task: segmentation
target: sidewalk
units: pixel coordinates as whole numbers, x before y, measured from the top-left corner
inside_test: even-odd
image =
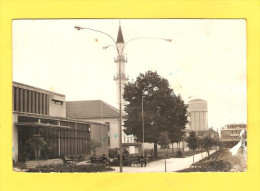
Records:
[[[152,162],[151,162],[145,167],[123,167],[123,172],[126,173],[142,173],[165,172],[165,161],[164,159],[156,161]],[[191,167],[190,166],[193,162],[193,156],[189,156],[191,157],[183,158],[174,158],[166,159],[166,167],[167,172],[173,172],[187,168]],[[194,162],[196,162],[202,159],[201,153],[194,155]],[[112,167],[116,170],[109,173],[115,172],[116,173],[120,171],[120,168],[118,167]],[[204,159],[207,155],[207,153],[205,152],[202,153]],[[215,150],[213,150],[209,153],[211,154],[215,152]]]

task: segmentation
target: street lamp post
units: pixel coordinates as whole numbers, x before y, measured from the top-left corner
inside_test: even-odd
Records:
[[[121,67],[122,59],[124,59],[123,52],[126,45],[130,42],[134,40],[143,39],[160,39],[165,41],[172,42],[172,39],[159,38],[147,37],[139,37],[131,39],[124,44],[120,51],[119,47],[118,47],[116,42],[113,37],[112,37],[108,34],[102,31],[90,28],[85,27],[75,26],[75,29],[78,30],[89,30],[107,35],[112,40],[114,44],[103,47],[105,49],[111,46],[113,46],[117,51],[117,57],[119,64],[119,114],[120,112],[119,121],[119,141],[120,159],[120,172],[123,172],[123,166],[122,153],[123,155],[122,146],[122,90],[121,92],[122,84],[122,78]],[[143,113],[142,111],[143,124],[143,145],[144,143],[144,122]],[[143,111],[143,103],[142,104],[142,109]],[[143,149],[143,155],[144,153],[144,147]],[[143,102],[143,97],[142,96],[142,100]]]
[[[144,113],[143,104],[143,100],[144,96],[142,94],[142,123],[143,137],[143,143],[142,147],[143,157],[144,155]]]
[[[165,156],[165,172],[167,172],[166,167],[166,153]]]
[[[122,86],[122,79],[121,64],[123,57],[122,53],[125,46],[124,45],[120,53],[120,51],[118,47],[116,42],[113,37],[112,37],[108,34],[102,31],[101,31],[94,29],[85,27],[75,26],[75,29],[78,30],[90,30],[96,32],[102,33],[106,35],[110,38],[111,38],[114,43],[114,45],[109,45],[105,47],[102,47],[105,49],[111,46],[115,47],[117,51],[117,59],[119,63],[119,114],[119,143],[120,161],[120,172],[123,172],[123,168],[122,153],[123,155],[122,146],[122,99],[122,94],[121,90]]]
[[[123,154],[122,147],[122,102],[121,98],[122,100],[122,96],[121,87],[122,89],[121,79],[122,75],[121,70],[121,59],[123,58],[122,55],[119,54],[118,56],[119,60],[119,104],[120,116],[119,127],[120,125],[119,130],[119,141],[120,157],[120,172],[123,172],[123,160],[122,156]]]

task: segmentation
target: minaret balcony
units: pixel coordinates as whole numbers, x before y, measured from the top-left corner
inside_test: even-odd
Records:
[[[113,59],[115,60],[114,61],[115,63],[122,62],[126,63],[128,61],[127,58],[126,58],[122,55],[118,55],[118,57]]]
[[[123,80],[128,81],[128,77],[126,77],[126,76],[123,72],[120,77],[120,74],[118,74],[115,76],[114,77],[115,82],[116,81],[120,79],[121,76],[121,80]]]

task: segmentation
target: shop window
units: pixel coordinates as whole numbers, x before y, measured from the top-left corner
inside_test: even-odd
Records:
[[[37,122],[37,118],[24,116],[18,116],[18,122]]]

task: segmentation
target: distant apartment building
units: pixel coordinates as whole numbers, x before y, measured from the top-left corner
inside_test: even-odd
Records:
[[[235,145],[239,140],[240,142],[240,132],[247,129],[247,125],[245,124],[229,124],[221,128],[221,139],[220,139],[223,143],[231,146]]]
[[[73,119],[66,117],[66,99],[65,95],[27,85],[15,82],[13,82],[12,92],[13,120],[13,158],[14,162],[21,161],[26,158],[29,160],[34,160],[34,149],[28,145],[28,141],[34,134],[40,134],[44,139],[47,144],[42,150],[42,156],[50,158],[57,158],[64,154],[65,156],[90,154],[87,145],[91,139],[95,139],[100,140],[101,137],[107,137],[108,131],[107,132],[108,125],[104,124],[86,121],[86,120]],[[105,139],[102,143],[102,147],[97,150],[97,154],[108,154],[108,143]]]

